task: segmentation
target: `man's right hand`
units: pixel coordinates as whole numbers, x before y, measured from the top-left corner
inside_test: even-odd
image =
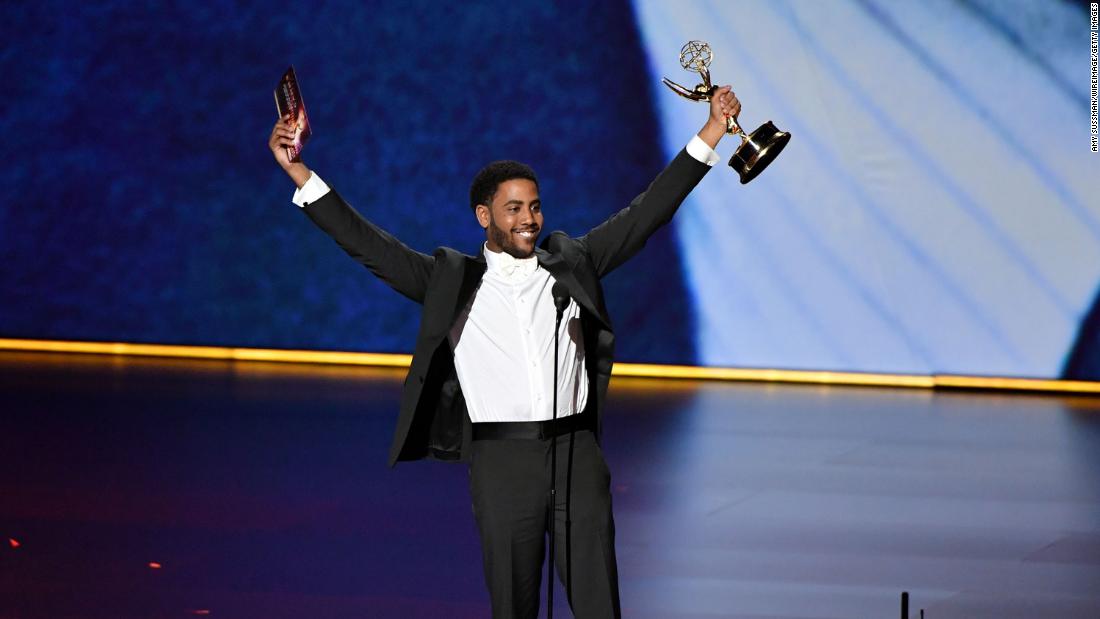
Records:
[[[274,127],[269,140],[269,147],[279,165],[291,178],[296,184],[299,189],[307,182],[311,174],[309,170],[301,161],[295,162],[290,161],[287,147],[293,146],[296,128],[291,117],[287,115],[277,121]]]

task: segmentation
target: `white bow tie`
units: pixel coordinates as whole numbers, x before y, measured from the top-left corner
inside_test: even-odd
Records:
[[[492,252],[486,248],[485,253],[489,268],[508,282],[519,282],[524,280],[538,268],[537,258],[533,255],[527,258],[518,259],[505,252],[498,253]]]

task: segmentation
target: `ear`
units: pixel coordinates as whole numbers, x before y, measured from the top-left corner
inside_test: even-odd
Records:
[[[475,207],[475,214],[479,223],[483,229],[487,229],[490,224],[491,215],[489,206],[480,204]]]

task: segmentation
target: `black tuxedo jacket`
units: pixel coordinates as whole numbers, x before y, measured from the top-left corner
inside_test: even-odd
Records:
[[[415,251],[362,217],[333,190],[324,196],[304,207],[304,212],[351,256],[400,293],[423,305],[421,322],[411,366],[404,385],[400,410],[389,458],[391,467],[398,461],[427,458],[454,461],[467,459],[471,435],[471,424],[453,362],[448,332],[480,281],[487,267],[482,252],[473,257],[442,246],[429,255]],[[657,228],[667,223],[688,194],[711,168],[682,151],[632,203],[580,238],[572,238],[562,232],[552,232],[536,250],[537,261],[558,281],[565,284],[581,309],[586,371],[589,382],[589,409],[597,418],[597,437],[602,426],[602,411],[613,362],[614,336],[604,301],[600,279],[638,252]]]

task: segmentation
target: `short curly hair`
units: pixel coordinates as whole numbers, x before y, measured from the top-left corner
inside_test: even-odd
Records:
[[[470,190],[470,206],[472,210],[476,210],[477,205],[482,204],[489,206],[500,184],[508,180],[525,179],[533,182],[538,189],[538,180],[532,168],[520,162],[511,160],[493,161],[482,168],[474,178]]]

